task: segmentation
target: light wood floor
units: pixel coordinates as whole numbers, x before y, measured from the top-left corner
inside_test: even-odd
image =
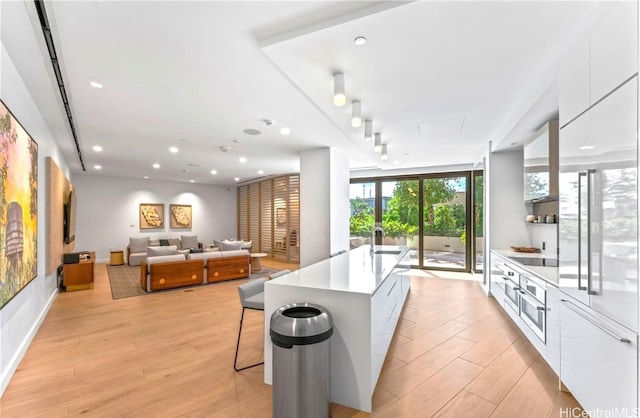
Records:
[[[95,417],[271,417],[271,387],[263,383],[263,366],[236,373],[232,367],[241,310],[236,289],[244,280],[112,301],[105,264],[96,266],[94,289],[60,294],[0,401],[0,417],[69,417],[81,415]],[[579,407],[571,395],[557,391],[558,378],[492,298],[487,298],[474,281],[445,278],[456,275],[427,273],[427,277],[412,277],[412,287],[374,396],[373,417],[504,417],[537,418],[561,416],[561,408]],[[247,311],[240,361],[246,364],[262,358],[262,312]],[[369,414],[333,404],[332,418],[363,417]],[[264,259],[264,266],[293,269],[297,267]]]

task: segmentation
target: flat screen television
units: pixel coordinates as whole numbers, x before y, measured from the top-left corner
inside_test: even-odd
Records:
[[[67,244],[72,244],[75,240],[76,212],[76,195],[72,189],[69,194],[68,198],[64,205],[64,214],[63,225],[64,243]]]

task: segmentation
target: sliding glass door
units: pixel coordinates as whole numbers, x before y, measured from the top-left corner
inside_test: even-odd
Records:
[[[371,232],[375,225],[376,201],[376,182],[364,182],[360,183],[351,183],[350,188],[350,248],[352,249],[369,243]]]
[[[369,178],[352,182],[350,190],[350,218],[351,248],[371,243],[371,232],[376,222],[380,222],[385,232],[383,244],[409,246],[413,268],[417,268],[468,271],[482,271],[482,243],[483,222],[482,213],[483,201],[482,171],[464,172],[431,174],[393,178]]]
[[[381,189],[382,193],[381,202],[381,223],[386,235],[382,244],[409,246],[417,251],[417,236],[419,228],[419,201],[418,196],[420,183],[418,179],[408,179],[406,180],[399,180],[381,181]]]
[[[423,180],[423,206],[422,265],[427,268],[438,268],[454,270],[470,270],[468,260],[470,252],[467,240],[468,210],[468,194],[467,190],[468,180],[468,175],[459,175],[451,176],[447,175],[438,177],[432,176]]]

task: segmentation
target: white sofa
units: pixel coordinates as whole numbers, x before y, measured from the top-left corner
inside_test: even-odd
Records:
[[[197,236],[193,235],[183,235],[178,238],[161,238],[139,237],[130,237],[130,241],[127,247],[127,258],[129,266],[139,266],[141,262],[148,256],[148,247],[158,248],[175,246],[179,254],[185,254],[189,253],[191,249],[198,248],[202,248],[202,244],[198,242]],[[164,255],[171,255],[176,253],[167,250],[160,254],[155,253],[151,256]]]

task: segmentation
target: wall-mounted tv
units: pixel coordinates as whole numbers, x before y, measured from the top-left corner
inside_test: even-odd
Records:
[[[76,194],[72,189],[69,194],[68,198],[64,204],[64,213],[63,226],[64,244],[70,244],[75,241],[76,212]]]

